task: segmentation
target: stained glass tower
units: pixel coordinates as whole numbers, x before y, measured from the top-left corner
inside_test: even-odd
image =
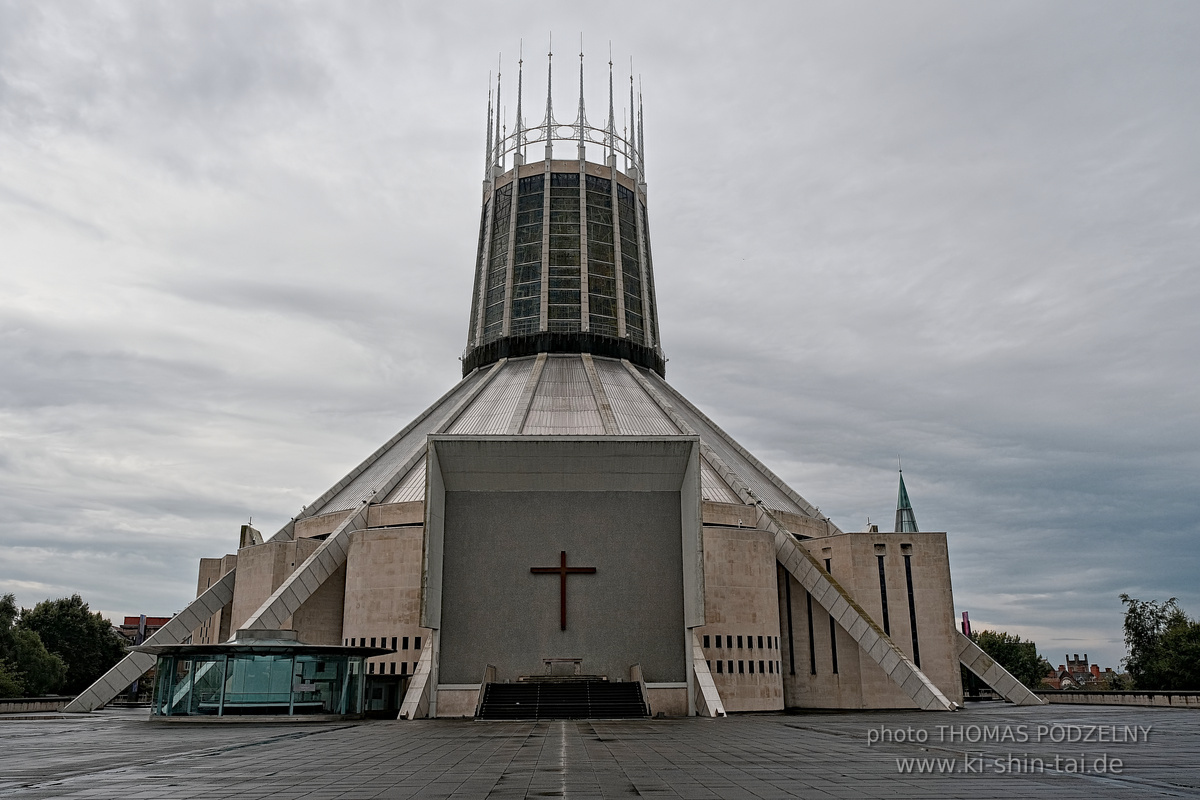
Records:
[[[664,375],[665,362],[659,340],[641,140],[642,114],[630,81],[629,129],[618,132],[615,121],[612,65],[609,61],[609,104],[606,124],[597,127],[587,121],[583,91],[584,61],[580,54],[578,111],[575,121],[563,124],[555,120],[552,97],[552,55],[548,56],[546,110],[542,122],[532,127],[523,120],[523,73],[518,75],[517,119],[510,133],[489,98],[486,164],[470,319],[462,374],[502,359],[552,352],[582,353],[621,358]],[[536,144],[544,145],[544,158],[530,162],[527,152]],[[555,158],[555,143],[561,156],[573,149],[575,158]],[[497,76],[495,104],[498,108],[501,85]]]

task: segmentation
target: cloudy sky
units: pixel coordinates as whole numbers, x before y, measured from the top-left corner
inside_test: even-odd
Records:
[[[65,3],[0,0],[0,588],[25,605],[76,592],[108,615],[174,613],[195,594],[196,559],[234,551],[244,521],[271,533],[457,381],[466,328],[481,185],[488,78],[501,54],[510,121],[516,56],[524,39],[529,121],[541,120],[547,33],[554,31],[560,121],[573,119],[580,31],[589,57],[589,117],[603,119],[608,41],[625,95],[631,54],[644,85],[646,153],[662,328],[670,381],[847,531],[893,520],[898,454],[922,529],[949,531],[956,605],[976,622],[1030,636],[1056,665],[1075,651],[1113,667],[1122,655],[1120,594],[1180,601],[1200,616],[1200,371],[1200,103],[1200,9],[1193,2],[813,3]]]

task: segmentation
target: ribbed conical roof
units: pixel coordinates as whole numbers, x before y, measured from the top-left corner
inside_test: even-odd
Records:
[[[769,508],[818,522],[829,534],[840,531],[813,506],[770,471],[653,371],[626,361],[583,354],[544,354],[504,360],[473,372],[414,421],[304,511],[305,517],[351,510],[369,498],[374,503],[393,503],[425,499],[425,446],[428,434],[563,436],[650,436],[696,434],[707,447],[701,474],[703,500],[744,505],[746,499],[730,484],[732,476]],[[385,486],[391,487],[384,496],[375,496]]]

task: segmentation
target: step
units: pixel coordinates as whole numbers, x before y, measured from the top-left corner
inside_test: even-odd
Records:
[[[525,681],[510,684],[492,683],[487,685],[479,719],[540,719],[633,718],[647,716],[639,683],[616,683],[599,680]]]

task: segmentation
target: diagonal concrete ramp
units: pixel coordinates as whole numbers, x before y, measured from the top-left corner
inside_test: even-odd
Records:
[[[960,663],[1008,701],[1020,706],[1033,705],[1044,705],[1043,701],[974,643],[969,637],[956,630],[956,641]]]
[[[173,644],[182,642],[207,619],[232,601],[236,570],[231,570],[200,595],[143,644]],[[130,653],[73,700],[63,710],[67,712],[85,713],[95,710],[111,701],[154,666],[156,659],[154,655],[134,651]]]
[[[421,441],[398,468],[393,471],[322,543],[310,556],[291,573],[262,605],[241,625],[240,629],[279,629],[347,559],[351,533],[367,528],[369,507],[376,497],[383,498],[399,483],[426,453],[427,441]],[[504,367],[507,359],[500,359],[479,382],[451,408],[447,410],[432,432],[441,433],[451,426],[474,399]]]
[[[911,700],[924,710],[953,711],[959,708],[958,704],[948,699],[939,689],[871,618],[839,583],[823,570],[814,557],[798,543],[793,535],[731,467],[701,439],[701,453],[714,470],[743,501],[756,509],[756,527],[773,533],[777,560],[850,635],[860,647]],[[641,372],[626,361],[624,365],[680,430],[693,436],[698,434]]]

